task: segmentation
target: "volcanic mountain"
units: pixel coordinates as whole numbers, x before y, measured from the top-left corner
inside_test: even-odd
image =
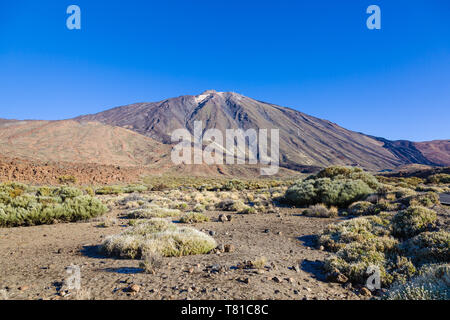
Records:
[[[280,162],[282,166],[294,169],[301,169],[307,167],[320,167],[332,165],[342,165],[359,166],[373,170],[387,169],[409,163],[435,164],[446,165],[445,161],[437,161],[450,143],[448,140],[433,149],[435,157],[429,158],[417,148],[414,143],[407,145],[347,130],[329,121],[313,117],[292,109],[257,100],[232,92],[219,92],[208,90],[197,96],[187,95],[152,103],[139,103],[119,107],[95,114],[78,117],[76,121],[96,121],[115,126],[126,128],[166,144],[171,142],[171,134],[175,129],[186,128],[193,134],[194,121],[202,121],[204,130],[212,128],[219,129],[224,133],[226,129],[279,129],[280,139]],[[427,150],[427,146],[421,146],[422,150]]]

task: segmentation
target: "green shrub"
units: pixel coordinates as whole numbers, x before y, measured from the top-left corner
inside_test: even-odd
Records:
[[[156,205],[150,205],[145,208],[137,209],[132,211],[127,214],[127,217],[131,219],[141,219],[158,218],[177,217],[181,215],[181,211],[177,209],[173,209],[163,208]]]
[[[98,195],[109,195],[125,193],[122,187],[118,186],[105,186],[95,190],[95,193]]]
[[[72,187],[62,187],[60,188],[54,189],[53,194],[62,198],[63,200],[73,198],[78,197],[83,195],[83,192],[79,189]]]
[[[258,212],[255,207],[246,206],[237,213],[242,214],[254,214],[258,213]]]
[[[389,300],[450,300],[450,264],[444,264],[426,265],[420,270],[418,275],[413,278],[409,281],[405,283],[400,282],[395,284],[388,290],[383,298]]]
[[[364,171],[360,168],[354,167],[347,167],[333,166],[324,169],[317,174],[317,178],[321,178],[342,179],[359,180],[363,181],[371,188],[375,190],[380,186],[380,184],[376,177],[369,173]]]
[[[58,177],[58,180],[60,184],[75,184],[77,181],[76,177],[71,175],[65,175]]]
[[[106,212],[107,208],[97,199],[87,196],[79,196],[71,198],[39,198],[28,196],[18,198],[8,204],[0,203],[0,226],[4,227],[27,226],[45,224],[49,224],[57,222],[73,222],[87,219],[98,216]]]
[[[241,200],[225,200],[216,204],[216,209],[224,211],[241,211],[247,208],[248,206],[244,204]]]
[[[450,182],[450,174],[436,174],[429,176],[427,180],[427,183],[432,184],[449,184]]]
[[[413,196],[417,194],[414,190],[408,188],[404,188],[400,187],[401,188],[395,188],[393,192],[395,195],[396,199],[400,199]]]
[[[338,214],[338,210],[336,207],[332,207],[328,208],[323,204],[316,204],[318,205],[313,205],[303,211],[303,215],[311,217],[321,217],[325,218],[336,217]]]
[[[123,190],[124,193],[136,193],[134,192],[141,193],[147,191],[148,191],[148,187],[144,185],[129,185],[123,188]]]
[[[424,232],[406,241],[399,245],[399,249],[403,252],[403,254],[409,257],[417,264],[433,263],[446,262],[450,262],[450,233],[445,231],[440,231],[436,232]]]
[[[155,218],[148,221],[141,223],[129,228],[120,234],[106,238],[102,245],[102,249],[106,254],[123,258],[140,259],[144,253],[149,254],[156,254],[167,257],[181,256],[208,253],[218,245],[213,238],[195,229],[187,227],[180,227],[164,219]]]
[[[203,205],[199,203],[195,205],[193,209],[194,212],[204,212],[206,209],[205,205]]]
[[[433,192],[429,192],[425,194],[419,194],[408,197],[401,200],[401,202],[408,206],[420,206],[428,208],[430,208],[436,205],[440,205],[440,200],[438,194],[437,194]]]
[[[434,225],[436,221],[437,217],[436,212],[430,209],[423,207],[417,206],[413,206],[399,212],[394,216],[392,222],[393,234],[398,237],[407,238],[413,237],[421,232],[426,231],[429,227]]]
[[[332,180],[329,178],[319,178],[317,179],[309,179],[298,182],[288,189],[285,194],[285,199],[293,204],[302,206],[305,205],[311,205],[319,203],[323,203],[329,206],[345,207],[354,202],[364,198],[374,192],[363,180],[340,179]]]
[[[368,240],[375,241],[380,237],[390,236],[390,230],[389,226],[391,215],[381,214],[377,216],[373,216],[361,217],[345,221],[335,224],[331,224],[326,227],[318,238],[318,244],[323,246],[328,250],[335,252],[345,247],[347,243],[358,242],[362,242]]]
[[[240,191],[245,189],[246,187],[245,183],[239,180],[234,179],[227,182],[221,187],[222,190],[227,191],[232,191],[236,190]]]
[[[205,222],[209,221],[209,218],[205,215],[203,213],[193,212],[189,212],[187,213],[181,217],[180,222],[185,223],[196,223]]]
[[[354,203],[353,203],[348,207],[348,211],[349,215],[356,216],[369,215],[373,214],[374,205],[370,202],[364,201],[359,201]]]

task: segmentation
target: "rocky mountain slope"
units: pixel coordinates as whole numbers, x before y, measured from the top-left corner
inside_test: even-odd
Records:
[[[257,129],[269,129],[276,128],[280,130],[280,161],[282,166],[294,169],[301,169],[307,167],[335,165],[358,165],[372,170],[389,169],[406,163],[421,163],[429,165],[446,163],[436,162],[436,157],[441,156],[434,152],[435,158],[429,159],[414,144],[403,146],[385,139],[372,137],[345,129],[332,122],[316,118],[295,110],[252,99],[236,93],[210,90],[196,96],[190,95],[169,99],[154,103],[140,103],[119,107],[95,114],[78,117],[77,121],[96,121],[129,129],[164,143],[170,143],[171,134],[175,129],[186,128],[193,134],[194,121],[203,121],[204,129],[215,128],[223,132],[228,128]],[[422,149],[426,149],[425,144]]]
[[[34,161],[43,161],[124,166],[142,166],[160,172],[172,172],[178,174],[234,175],[253,176],[258,170],[257,166],[252,167],[217,165],[213,166],[199,165],[173,165],[170,158],[172,132],[177,129],[184,128],[193,133],[194,121],[202,121],[204,130],[213,128],[221,130],[224,134],[226,129],[279,129],[280,137],[280,165],[285,168],[310,172],[320,167],[332,165],[341,165],[360,166],[370,170],[383,170],[414,163],[429,165],[450,166],[450,140],[426,142],[392,141],[347,130],[329,121],[316,118],[295,110],[255,100],[233,92],[218,92],[211,90],[196,96],[188,95],[152,103],[140,103],[119,107],[95,114],[82,116],[71,120],[57,121],[24,121],[0,119],[0,155]]]
[[[132,131],[119,127],[115,127],[95,122],[83,122],[66,120],[64,121],[19,121],[0,124],[0,143],[1,147],[0,154],[31,160],[59,162],[88,163],[97,163],[105,165],[139,166],[144,165],[156,165],[160,163],[168,163],[170,158],[164,158],[170,151],[170,147]]]

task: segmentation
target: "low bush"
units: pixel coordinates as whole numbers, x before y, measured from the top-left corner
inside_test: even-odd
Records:
[[[185,214],[180,218],[180,222],[185,223],[195,223],[206,222],[210,220],[207,216],[202,213],[194,212],[189,212]]]
[[[77,180],[75,176],[69,175],[65,175],[58,177],[58,180],[60,184],[76,184]]]
[[[352,204],[348,207],[348,214],[354,216],[358,216],[369,215],[373,214],[374,208],[373,204],[371,202],[363,201],[359,201]]]
[[[244,204],[244,202],[240,200],[232,200],[228,199],[230,200],[225,200],[220,202],[216,204],[216,209],[223,211],[241,211],[247,208],[248,206]]]
[[[107,209],[99,200],[89,196],[83,195],[63,198],[61,197],[38,197],[30,195],[24,195],[15,198],[10,201],[6,202],[0,200],[0,226],[4,227],[27,226],[46,224],[50,224],[60,222],[72,222],[89,219],[105,213]]]
[[[292,186],[286,191],[285,198],[287,201],[299,206],[307,205],[311,205],[319,203],[323,203],[329,206],[345,207],[354,202],[362,199],[374,192],[363,180],[339,179],[333,180],[329,178],[319,178],[317,179],[309,179],[298,182]]]
[[[144,208],[133,210],[127,214],[127,218],[134,219],[140,219],[159,218],[174,217],[178,217],[181,215],[181,211],[177,209],[173,209],[163,208],[156,205],[150,205]]]
[[[390,236],[390,230],[389,226],[391,215],[383,214],[375,216],[360,217],[334,224],[328,225],[321,234],[318,239],[318,244],[323,246],[328,250],[335,252],[343,248],[348,244],[354,242],[361,242],[367,240],[372,240],[374,241],[380,237]]]
[[[427,179],[427,183],[430,184],[450,184],[450,174],[436,174],[429,176]]]
[[[427,192],[429,193],[422,194],[418,194],[401,199],[400,202],[401,202],[408,206],[420,206],[428,208],[430,208],[440,204],[440,202],[438,194],[433,192]]]
[[[148,187],[144,185],[139,185],[133,184],[135,185],[128,185],[123,188],[123,192],[126,193],[141,193],[147,191],[148,191]]]
[[[410,257],[413,262],[419,265],[430,263],[450,262],[450,233],[445,231],[439,231],[437,232],[424,232],[406,241],[399,245],[399,249],[405,256]]]
[[[333,166],[324,169],[317,174],[317,178],[343,179],[358,180],[364,181],[369,187],[375,190],[380,186],[380,184],[376,177],[369,173],[364,171],[360,168],[356,167],[349,167]]]
[[[318,205],[313,205],[303,211],[303,215],[311,217],[321,217],[325,218],[336,217],[338,214],[338,210],[336,207],[332,207],[328,208],[323,204],[316,204]]]
[[[208,253],[217,246],[216,241],[208,235],[190,227],[179,227],[173,223],[164,219],[154,218],[129,228],[120,234],[108,237],[103,243],[101,247],[104,252],[109,255],[124,258],[138,259],[142,257],[143,253],[148,254],[158,254],[162,256],[169,257]]]
[[[242,214],[254,214],[258,213],[257,209],[255,207],[245,206],[246,207],[242,209],[237,213]]]
[[[428,229],[433,227],[436,221],[437,217],[436,212],[430,209],[424,207],[416,206],[412,206],[395,214],[392,221],[393,234],[398,237],[405,238],[410,238]]]
[[[383,298],[389,300],[450,300],[450,264],[446,264],[437,264],[425,265],[419,271],[418,275],[414,277],[408,282],[399,282],[394,284],[386,293]]]
[[[101,187],[95,190],[95,193],[98,195],[107,195],[120,194],[124,192],[122,187],[118,186],[103,186],[105,187]]]

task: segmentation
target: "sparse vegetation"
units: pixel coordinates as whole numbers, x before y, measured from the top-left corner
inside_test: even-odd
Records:
[[[320,217],[325,218],[336,217],[338,214],[338,210],[336,207],[332,207],[328,208],[323,204],[317,204],[311,206],[303,211],[303,215],[311,217]]]
[[[435,174],[428,177],[426,182],[429,184],[450,184],[450,174]]]
[[[373,214],[375,208],[373,204],[371,202],[363,201],[359,201],[351,204],[348,208],[348,214],[354,216],[360,216],[369,215]]]
[[[190,255],[195,254],[204,254],[209,252],[218,245],[213,238],[195,229],[188,227],[179,227],[173,223],[164,219],[158,218],[154,218],[136,225],[117,235],[108,237],[103,243],[102,248],[106,254],[124,258],[138,259],[142,257],[143,252],[151,254],[159,254],[166,257]]]
[[[206,222],[210,220],[207,216],[202,213],[194,212],[189,212],[185,214],[180,218],[180,222],[189,224],[191,223],[195,223]]]
[[[156,205],[149,205],[148,207],[134,210],[128,213],[127,217],[131,219],[139,219],[160,218],[173,217],[177,217],[181,215],[181,211],[177,209],[173,209],[163,208]]]
[[[349,216],[363,216],[327,226],[317,239],[317,245],[322,246],[335,254],[325,259],[324,268],[329,275],[343,274],[350,282],[364,285],[368,277],[367,270],[369,266],[379,267],[382,286],[391,288],[386,296],[389,299],[427,299],[442,298],[442,277],[435,277],[435,272],[431,278],[439,280],[430,280],[431,273],[422,270],[432,270],[429,263],[448,263],[450,259],[450,233],[444,230],[436,231],[437,213],[431,209],[439,205],[439,199],[437,193],[431,192],[417,194],[413,189],[418,187],[424,181],[413,177],[408,179],[380,178],[380,185],[376,190],[376,196],[369,196],[365,200],[352,203],[347,210]],[[325,174],[319,174],[324,177],[339,176],[341,169],[334,169]],[[310,180],[318,180],[311,176]],[[438,269],[443,270],[441,265]]]
[[[446,263],[447,264],[437,264],[427,265],[422,268],[416,276],[406,283],[402,282],[395,283],[387,292],[384,297],[384,299],[391,300],[450,300],[450,264]]]
[[[393,235],[404,238],[409,238],[414,236],[428,229],[433,227],[437,219],[436,212],[430,209],[423,207],[417,206],[413,206],[399,212],[393,217],[392,223]]]
[[[58,222],[72,222],[89,219],[100,215],[106,212],[107,208],[98,200],[88,195],[84,195],[82,190],[71,187],[62,187],[58,188],[42,187],[38,188],[26,186],[22,184],[7,183],[0,185],[0,226],[4,227],[27,226],[43,224],[50,224]]]

